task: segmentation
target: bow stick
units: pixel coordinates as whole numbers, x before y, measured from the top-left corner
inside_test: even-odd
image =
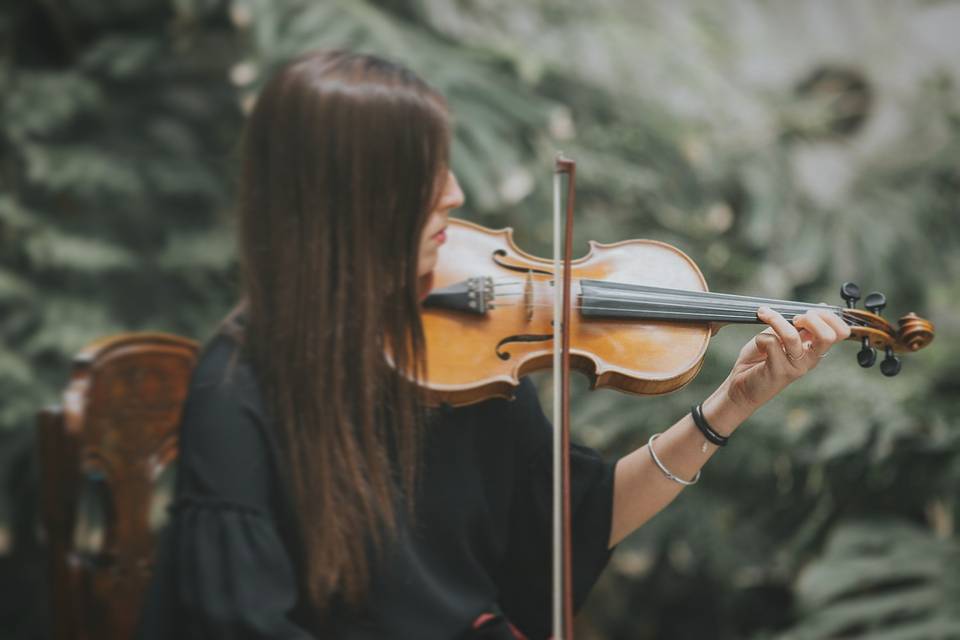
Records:
[[[554,221],[554,294],[553,411],[554,425],[553,450],[553,639],[558,640],[573,640],[573,622],[570,502],[570,420],[569,403],[570,345],[569,334],[571,302],[571,273],[574,190],[576,163],[561,154],[555,157],[553,207]],[[563,175],[567,176],[565,225],[561,234],[561,184]],[[562,272],[562,295],[557,295],[556,286]]]

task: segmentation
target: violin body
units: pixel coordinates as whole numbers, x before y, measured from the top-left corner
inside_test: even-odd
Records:
[[[823,308],[843,318],[851,327],[851,340],[862,342],[858,361],[864,368],[874,365],[877,348],[887,352],[880,371],[891,377],[900,371],[900,359],[893,353],[914,352],[933,340],[934,325],[910,312],[896,326],[879,315],[886,303],[881,293],[866,296],[867,311],[855,308],[860,288],[848,282],[841,289],[848,308],[709,292],[702,272],[686,254],[667,243],[649,240],[627,240],[610,244],[590,242],[588,254],[571,262],[572,306],[570,317],[570,364],[588,377],[593,388],[608,387],[635,394],[656,395],[680,389],[698,374],[712,334],[726,323],[762,324],[755,313],[760,306],[769,306],[790,319],[813,308]],[[554,366],[553,316],[555,291],[552,261],[532,255],[515,246],[511,229],[491,230],[467,221],[450,218],[446,245],[440,250],[430,292],[423,301],[422,320],[426,343],[426,367],[421,381],[430,404],[468,405],[491,397],[512,397],[522,375]]]
[[[495,286],[506,280],[520,282],[495,296],[490,309],[482,316],[426,306],[422,316],[426,340],[426,388],[431,396],[455,406],[473,403],[489,397],[511,397],[522,375],[552,366],[553,337],[534,341],[509,341],[497,348],[501,340],[512,336],[552,336],[553,290],[552,261],[531,255],[515,246],[511,229],[491,230],[466,221],[450,219],[446,244],[440,251],[433,282],[436,290],[480,275],[492,278]],[[711,335],[711,324],[621,319],[587,319],[578,313],[571,314],[571,365],[589,377],[592,388],[611,387],[637,394],[655,395],[669,392],[684,386],[699,372]],[[707,291],[706,281],[696,264],[679,249],[656,240],[628,240],[611,244],[590,243],[589,253],[571,263],[573,279],[607,280],[702,291]]]

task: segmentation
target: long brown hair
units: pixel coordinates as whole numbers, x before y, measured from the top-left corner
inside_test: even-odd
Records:
[[[335,595],[350,604],[360,604],[368,588],[371,565],[386,536],[394,531],[403,505],[411,510],[418,462],[421,404],[408,379],[422,370],[423,339],[417,300],[417,262],[421,232],[438,195],[437,182],[447,169],[450,130],[445,100],[412,72],[380,58],[335,51],[309,54],[284,66],[263,89],[248,121],[243,139],[239,227],[242,282],[248,313],[244,348],[254,367],[281,446],[285,474],[299,526],[299,543],[305,563],[302,574],[309,601],[321,614]]]

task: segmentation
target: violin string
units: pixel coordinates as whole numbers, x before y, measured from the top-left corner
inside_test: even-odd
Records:
[[[705,314],[701,311],[664,310],[652,307],[637,310],[637,318],[657,319],[696,320],[723,322],[740,322],[764,324],[756,315],[745,312],[737,313],[717,313]],[[621,313],[626,312],[622,308],[585,305],[581,303],[575,305],[574,308],[583,311],[607,311]],[[869,324],[857,317],[842,312],[835,314],[849,325],[857,327],[865,327]],[[519,302],[495,304],[497,308],[527,306]],[[782,313],[786,320],[791,320],[803,313],[799,312]],[[553,306],[549,304],[535,303],[529,306],[544,308]]]
[[[712,305],[708,307],[692,304],[676,303],[653,301],[641,302],[629,307],[604,306],[603,303],[614,303],[620,301],[615,299],[597,298],[592,298],[587,302],[581,302],[577,308],[584,310],[594,310],[617,311],[627,313],[645,311],[645,310],[664,311],[676,310],[685,312],[690,311],[700,312],[705,315],[728,314],[743,314],[756,315],[758,307],[747,307]],[[841,315],[840,309],[820,306],[798,306],[789,308],[783,307],[775,310],[783,314],[799,315],[813,309],[824,309],[837,316]],[[552,306],[547,303],[531,303],[531,306]],[[499,296],[513,298],[513,295]]]
[[[671,307],[698,309],[706,311],[733,311],[748,310],[754,313],[760,305],[751,301],[726,298],[718,298],[670,293],[662,295],[655,295],[640,293],[635,295],[625,296],[588,296],[590,302],[624,302],[631,303],[631,307],[623,310],[628,311],[646,304],[662,308]],[[776,301],[770,300],[769,306],[784,311],[800,311],[804,312],[810,309],[826,309],[837,315],[840,311],[841,307],[819,304],[815,304],[787,301]],[[496,293],[496,297],[525,296],[525,292]]]
[[[637,317],[651,317],[655,315],[659,317],[668,319],[673,317],[682,318],[702,318],[706,320],[747,320],[762,323],[756,315],[745,310],[720,310],[707,312],[695,307],[681,308],[667,308],[655,306],[640,307],[632,309],[625,309],[621,307],[607,307],[595,305],[587,305],[580,303],[573,307],[581,311],[608,312],[620,314],[624,317],[629,317],[632,313]],[[800,310],[781,312],[784,317],[789,320],[803,314]],[[497,304],[496,307],[521,306],[528,306],[516,301],[516,303]],[[553,305],[536,303],[529,306],[544,308]],[[835,314],[840,318],[840,314]]]
[[[574,308],[583,311],[607,311],[621,313],[625,315],[634,312],[640,317],[653,317],[649,314],[660,314],[661,319],[669,319],[673,318],[680,319],[687,317],[691,318],[745,320],[761,322],[755,315],[745,313],[739,314],[734,313],[724,314],[705,314],[699,310],[686,311],[682,310],[670,310],[658,309],[653,307],[633,310],[626,310],[622,308],[577,304]],[[526,306],[521,303],[509,303],[505,304],[496,304],[497,308],[503,307]],[[534,304],[529,306],[544,308],[553,306],[546,304]]]
[[[816,305],[808,303],[741,295],[677,289],[622,283],[604,283],[600,287],[608,299],[620,299],[629,301],[654,299],[661,300],[668,298],[679,299],[686,301],[697,301],[702,300],[708,303],[722,302],[728,304],[740,304],[754,306],[759,303],[781,307],[797,307],[801,308],[822,307],[831,307],[830,305]],[[527,283],[515,280],[511,282],[506,282],[496,286],[522,286]],[[589,283],[594,282],[589,280],[582,280]],[[832,307],[836,310],[841,307]]]
[[[735,310],[746,309],[754,311],[761,305],[746,301],[742,302],[726,300],[719,300],[680,296],[667,296],[661,297],[646,295],[630,297],[606,296],[590,296],[588,300],[603,302],[627,302],[637,304],[647,303],[662,306],[678,306],[709,310]],[[782,301],[781,303],[768,305],[774,308],[785,310],[806,310],[814,308],[826,309],[838,313],[840,308],[828,305],[810,304]],[[495,297],[517,297],[525,295],[525,292],[498,292]]]
[[[707,309],[691,304],[666,304],[654,302],[646,305],[639,305],[630,309],[602,306],[603,298],[593,298],[590,304],[578,303],[574,308],[584,311],[607,311],[628,314],[633,311],[639,314],[656,314],[660,317],[670,318],[671,314],[684,318],[700,316],[706,319],[717,320],[760,321],[756,316],[756,307],[727,307],[713,306]],[[818,308],[830,311],[852,326],[867,326],[868,323],[857,317],[847,313],[844,308],[818,305],[804,305],[798,302],[793,309],[782,308],[778,310],[789,320],[811,309]],[[532,307],[550,307],[550,303],[531,303]],[[498,303],[497,306],[520,306],[521,303]],[[496,297],[508,297],[514,294],[502,294]]]
[[[577,309],[595,311],[654,313],[664,316],[675,313],[685,317],[689,316],[704,315],[742,320],[759,321],[755,315],[760,302],[792,317],[811,309],[825,309],[840,317],[853,326],[868,326],[864,320],[846,313],[844,307],[729,294],[683,290],[623,283],[603,283],[602,289],[606,295],[612,292],[617,295],[591,296],[592,305],[578,304]],[[596,306],[604,302],[621,302],[640,303],[632,309]],[[526,286],[527,282],[514,279],[496,283],[495,287]],[[524,296],[524,291],[510,292],[498,292],[495,297]],[[537,280],[534,285],[542,288],[543,280]],[[543,305],[534,302],[533,306],[553,306],[548,304]],[[498,306],[514,306],[502,304]]]
[[[705,292],[689,292],[681,290],[667,290],[645,289],[633,291],[620,291],[615,295],[610,295],[607,290],[602,291],[604,295],[590,297],[608,300],[618,300],[630,302],[637,301],[641,302],[650,301],[658,302],[663,301],[668,301],[680,304],[702,304],[712,308],[723,308],[730,307],[755,309],[762,305],[785,309],[798,308],[807,309],[816,307],[837,309],[837,307],[792,301]]]

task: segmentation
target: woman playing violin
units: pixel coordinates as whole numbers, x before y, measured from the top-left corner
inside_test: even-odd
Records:
[[[182,418],[177,495],[141,623],[142,638],[542,638],[549,635],[551,426],[540,407],[532,382],[523,379],[512,400],[493,399],[460,408],[429,408],[406,372],[420,372],[424,347],[420,301],[443,246],[448,217],[465,199],[449,166],[450,118],[444,98],[407,69],[375,57],[333,52],[309,54],[283,67],[261,92],[244,132],[239,209],[242,303],[202,351]],[[582,603],[616,544],[666,506],[718,448],[687,414],[656,438],[656,461],[644,447],[612,463],[583,446],[572,450],[573,589],[575,603]],[[790,321],[765,308],[759,318],[770,326],[744,346],[729,376],[702,404],[702,419],[718,438],[729,437],[755,410],[809,370],[851,330],[838,316],[813,310]]]

